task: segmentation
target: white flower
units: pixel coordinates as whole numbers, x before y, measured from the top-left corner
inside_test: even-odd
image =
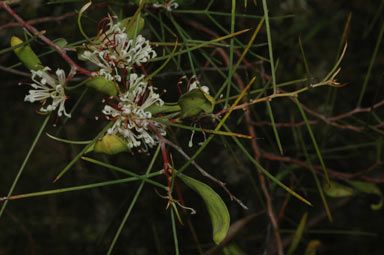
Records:
[[[120,28],[120,23],[113,24],[112,18],[110,18],[107,31],[102,32],[94,44],[87,45],[88,50],[83,53],[82,57],[97,65],[100,69],[98,74],[105,77],[106,79],[111,80],[121,81],[121,76],[119,75],[118,68],[126,69],[130,69],[135,65],[140,66],[148,62],[151,58],[155,58],[157,55],[150,45],[148,40],[145,39],[142,35],[138,35],[135,40],[129,39],[127,34],[125,32],[125,28]]]
[[[194,80],[193,82],[189,84],[189,88],[188,91],[190,91],[194,89],[199,88],[204,92],[207,94],[209,94],[209,88],[206,86],[200,86],[200,82],[198,80]],[[195,75],[191,77],[190,81],[196,78]]]
[[[132,58],[132,62],[133,62],[137,65],[141,65],[147,63],[151,58],[155,58],[157,55],[150,45],[148,40],[145,40],[144,36],[138,35],[136,39],[135,47],[133,48],[131,53]]]
[[[152,105],[163,105],[164,102],[160,99],[159,95],[153,91],[153,87],[148,87],[146,82],[144,82],[144,75],[139,76],[134,73],[129,76],[129,86],[124,94],[117,98],[118,104],[115,105],[111,103],[105,106],[102,112],[105,114],[106,119],[115,121],[112,127],[107,130],[108,134],[113,134],[121,136],[127,144],[128,148],[140,147],[145,151],[158,143],[159,139],[157,135],[165,136],[166,134],[165,126],[155,121],[151,120],[152,114],[148,111],[145,110]],[[156,129],[156,133],[150,126],[151,126]]]
[[[178,8],[179,4],[174,1],[176,0],[171,0],[168,2],[164,1],[164,3],[162,4],[158,3],[154,3],[153,6],[153,7],[158,8],[164,8],[168,11],[171,11]]]
[[[50,112],[55,110],[59,105],[58,114],[60,117],[63,114],[68,117],[72,116],[66,112],[64,105],[65,102],[68,97],[65,94],[64,88],[66,80],[65,74],[62,69],[57,69],[56,74],[57,80],[52,77],[48,72],[48,71],[52,70],[48,67],[46,67],[42,70],[37,71],[31,70],[32,74],[32,80],[35,82],[30,85],[35,89],[33,90],[29,90],[29,94],[25,97],[24,101],[28,101],[32,103],[38,101],[42,101],[43,105],[40,109],[41,112]],[[45,103],[50,99],[52,100],[51,104],[44,107]]]

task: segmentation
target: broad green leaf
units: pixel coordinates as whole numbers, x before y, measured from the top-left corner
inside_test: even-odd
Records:
[[[14,51],[17,56],[29,70],[35,70],[35,71],[43,69],[43,65],[42,65],[40,60],[36,54],[33,51],[29,45],[25,45],[14,49]],[[23,43],[23,41],[19,38],[15,36],[11,36],[11,46],[14,47]]]
[[[221,198],[212,188],[205,184],[199,181],[187,176],[180,174],[179,176],[182,181],[188,186],[199,194],[203,199],[206,205],[211,219],[213,231],[213,239],[216,244],[218,244],[226,237],[230,224],[230,218],[228,210],[225,204]]]
[[[330,181],[328,185],[328,183],[324,183],[324,188],[323,186],[324,191],[328,196],[333,197],[345,197],[355,195],[355,190],[350,187],[338,183],[333,181]]]
[[[374,194],[379,196],[380,197],[380,201],[376,204],[371,204],[371,209],[374,210],[378,210],[382,207],[384,202],[384,198],[382,192],[378,186],[376,184],[372,183],[365,182],[359,181],[346,181],[357,190],[364,193],[370,194]]]
[[[115,83],[112,81],[107,80],[106,78],[102,76],[98,76],[98,77],[93,78],[88,81],[87,81],[86,85],[100,92],[109,96],[115,96],[117,95],[117,91]]]
[[[215,103],[214,99],[209,95],[199,88],[197,88],[188,92],[180,97],[178,101],[179,104],[181,109],[181,117],[182,119],[195,116],[201,113],[201,112],[208,113],[206,114],[212,113],[213,109],[214,109]]]

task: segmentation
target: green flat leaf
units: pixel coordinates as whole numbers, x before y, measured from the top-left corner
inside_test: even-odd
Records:
[[[215,100],[209,95],[199,88],[197,88],[190,91],[183,95],[179,98],[178,103],[180,105],[181,111],[181,117],[182,119],[195,116],[203,112],[207,114],[212,113],[213,110],[215,105]]]
[[[350,187],[338,183],[333,181],[330,181],[329,184],[325,183],[323,188],[325,193],[329,196],[332,197],[345,197],[355,195],[355,190]]]
[[[212,188],[205,184],[190,177],[180,174],[179,176],[182,181],[189,187],[198,193],[203,199],[206,205],[211,219],[213,230],[213,239],[216,244],[218,244],[226,237],[230,224],[230,218],[228,210],[225,204],[221,198]]]
[[[378,186],[376,184],[372,183],[365,182],[359,181],[346,181],[357,190],[364,193],[370,194],[374,194],[379,196],[380,197],[380,201],[376,204],[371,204],[371,209],[374,210],[378,210],[382,208],[384,202],[384,198],[382,192]]]

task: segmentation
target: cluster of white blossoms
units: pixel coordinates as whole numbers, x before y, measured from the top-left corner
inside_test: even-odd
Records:
[[[108,27],[105,31],[101,31],[95,43],[86,45],[87,49],[81,56],[83,58],[88,60],[98,66],[100,69],[97,74],[104,77],[109,80],[115,80],[119,82],[121,81],[121,77],[119,73],[118,69],[126,69],[130,70],[134,65],[140,66],[148,62],[151,58],[155,58],[157,55],[150,45],[148,40],[145,39],[142,35],[138,35],[135,39],[130,39],[125,31],[125,28],[121,28],[119,21],[115,24],[110,16]]]
[[[39,110],[44,113],[54,111],[58,106],[58,116],[62,116],[62,114],[68,117],[72,116],[68,113],[67,113],[65,109],[64,104],[68,97],[65,94],[64,88],[66,81],[66,77],[64,71],[61,69],[57,69],[56,73],[57,79],[54,78],[49,74],[50,68],[46,67],[42,70],[37,71],[31,70],[32,74],[32,79],[35,83],[29,84],[35,89],[29,90],[29,94],[25,97],[24,101],[28,101],[32,103],[38,101],[42,102],[43,106]],[[49,104],[44,107],[48,100],[52,100],[51,104]]]
[[[165,136],[166,134],[165,126],[155,121],[151,120],[152,116],[151,112],[147,111],[147,108],[153,105],[163,105],[164,103],[160,98],[159,94],[154,92],[154,88],[144,81],[144,75],[139,76],[133,72],[129,77],[129,86],[126,92],[116,98],[118,103],[106,105],[103,110],[106,119],[115,121],[112,127],[108,129],[107,133],[117,135],[123,138],[129,148],[140,147],[146,152],[149,146],[150,148],[159,143],[159,136]]]
[[[156,52],[152,48],[147,40],[142,35],[138,35],[134,40],[128,38],[125,28],[121,28],[119,23],[114,24],[110,16],[102,20],[101,24],[108,22],[106,29],[102,28],[94,42],[90,44],[86,45],[87,50],[82,53],[81,57],[92,62],[100,68],[95,74],[104,77],[108,80],[115,82],[116,86],[121,82],[127,84],[122,84],[125,88],[124,92],[120,92],[119,96],[112,97],[108,100],[108,104],[104,106],[102,112],[105,118],[113,122],[112,127],[108,129],[107,133],[121,137],[129,149],[138,148],[145,151],[159,143],[161,137],[166,135],[166,126],[160,123],[152,120],[152,115],[148,108],[157,105],[161,106],[165,103],[160,99],[160,95],[156,93],[154,86],[148,86],[144,75],[139,75],[133,72],[133,67],[143,65],[156,56]],[[32,74],[32,79],[34,83],[30,84],[33,88],[25,98],[25,101],[34,102],[38,101],[42,102],[41,112],[51,112],[58,108],[58,117],[63,115],[71,117],[66,111],[64,106],[65,102],[68,98],[65,94],[66,78],[64,71],[58,68],[55,76],[50,74],[50,67],[46,67],[42,70],[35,71],[31,70]],[[113,98],[117,101],[115,104],[111,102]]]
[[[179,4],[174,1],[176,0],[171,0],[167,2],[166,0],[165,0],[163,4],[159,3],[155,3],[154,2],[153,7],[158,8],[164,8],[168,11],[171,11],[178,8]]]

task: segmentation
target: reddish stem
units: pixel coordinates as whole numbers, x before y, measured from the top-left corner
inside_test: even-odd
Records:
[[[9,7],[7,3],[3,2],[0,2],[0,8],[2,7],[24,27],[32,33],[38,37],[48,45],[54,49],[66,62],[70,65],[72,70],[76,73],[78,71],[84,74],[92,77],[92,73],[78,65],[66,54],[64,50],[49,39],[40,32],[35,28],[33,26],[26,22]]]

